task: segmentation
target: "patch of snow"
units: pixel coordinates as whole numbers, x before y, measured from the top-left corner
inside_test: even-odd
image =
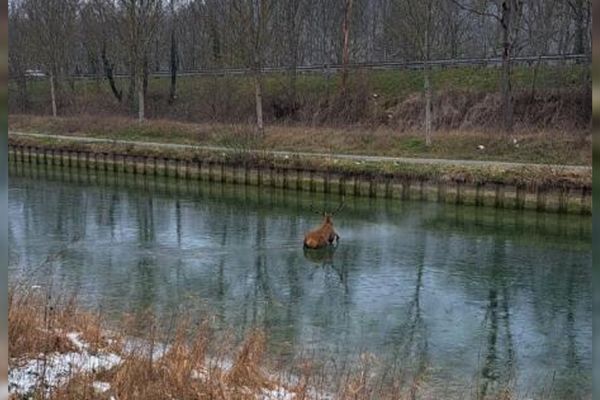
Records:
[[[111,387],[109,383],[105,382],[98,381],[94,381],[92,385],[94,389],[97,393],[104,393],[108,391]]]
[[[198,379],[204,381],[207,379],[207,374],[205,370],[197,371],[199,370],[194,369],[191,371],[190,378],[193,379]]]
[[[477,148],[480,150],[484,150],[485,148],[486,147],[482,145],[478,145]]]
[[[273,390],[263,389],[261,394],[258,398],[261,400],[292,400],[296,398],[296,394],[289,391],[284,388],[277,388]]]
[[[84,351],[80,353],[72,352],[63,354],[57,353],[52,353],[46,356],[46,360],[42,359],[36,359],[30,360],[20,367],[14,367],[10,369],[8,378],[9,384],[9,392],[22,395],[27,394],[33,391],[39,383],[43,382],[49,389],[66,383],[74,374],[82,372],[90,372],[109,369],[118,365],[122,362],[121,357],[115,354],[109,353],[97,355],[92,355]]]
[[[146,357],[151,355],[153,361],[157,361],[161,358],[167,353],[170,348],[170,346],[163,343],[151,343],[150,341],[134,338],[128,338],[124,343],[123,347],[123,351],[127,354],[134,354]]]
[[[75,332],[71,332],[66,334],[66,336],[73,344],[79,351],[85,351],[88,349],[88,345],[79,339],[80,335],[80,334]]]

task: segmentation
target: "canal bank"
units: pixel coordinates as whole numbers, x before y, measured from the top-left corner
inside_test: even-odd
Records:
[[[217,147],[141,142],[22,133],[10,133],[9,138],[9,162],[52,165],[144,175],[171,176],[186,179],[272,187],[294,190],[338,194],[344,196],[360,196],[408,200],[417,200],[513,209],[529,209],[548,212],[591,214],[591,171],[590,167],[457,160],[419,159],[349,155],[281,152],[240,147]]]

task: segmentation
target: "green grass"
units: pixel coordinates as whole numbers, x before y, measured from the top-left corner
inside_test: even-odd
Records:
[[[534,67],[516,66],[513,70],[513,89],[518,90],[530,90],[534,77],[537,89],[579,88],[583,86],[590,73],[590,66],[576,64],[565,66],[540,66],[536,73]],[[359,80],[375,93],[387,99],[401,99],[413,93],[423,91],[423,72],[418,70],[369,70],[351,73],[351,81],[357,82]],[[435,90],[447,90],[498,91],[500,68],[462,67],[460,68],[434,69],[432,73],[432,85]],[[228,87],[233,88],[237,94],[249,95],[253,93],[252,79],[248,76],[210,77],[206,76],[178,77],[178,89],[181,96],[187,96],[203,87],[222,84],[226,81]],[[298,75],[297,88],[300,97],[320,97],[329,92],[333,94],[339,85],[339,76],[334,74],[327,78],[322,74],[312,72]],[[264,74],[264,87],[266,96],[278,96],[284,93],[288,85],[287,74]],[[112,97],[108,84],[103,81],[99,83],[91,79],[75,81],[75,93],[101,93]],[[29,94],[36,99],[49,97],[49,88],[47,80],[34,80],[29,83]],[[169,89],[170,79],[162,78],[150,78],[149,91],[155,93],[167,93]],[[117,84],[126,95],[128,82],[127,78],[117,78]],[[64,89],[71,92],[71,87],[65,84]],[[15,85],[11,82],[10,89],[15,91]]]

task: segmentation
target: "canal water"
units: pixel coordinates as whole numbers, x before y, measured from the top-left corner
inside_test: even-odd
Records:
[[[14,164],[10,167],[9,210],[10,280],[76,291],[84,305],[104,312],[116,320],[124,313],[151,309],[162,316],[183,312],[201,320],[210,314],[217,329],[234,329],[240,334],[256,326],[267,331],[271,357],[289,361],[302,355],[337,365],[368,353],[377,359],[382,371],[424,376],[424,385],[439,398],[464,398],[509,387],[521,398],[591,398],[592,303],[591,298],[591,218],[427,203],[347,198],[344,209],[333,219],[342,240],[334,252],[306,253],[302,247],[303,233],[320,223],[320,217],[310,209],[336,209],[340,198],[292,191],[148,177]]]

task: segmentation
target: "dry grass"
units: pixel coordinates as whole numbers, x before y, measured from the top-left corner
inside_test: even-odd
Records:
[[[88,115],[55,118],[26,115],[9,115],[9,126],[11,130],[20,131],[165,143],[229,146],[239,145],[240,141],[249,146],[277,150],[389,156],[523,162],[577,165],[592,165],[591,134],[586,130],[573,131],[521,129],[509,137],[499,132],[474,130],[442,130],[435,133],[432,146],[426,146],[421,131],[413,129],[402,131],[388,127],[365,127],[355,126],[351,128],[315,127],[292,125],[268,125],[265,137],[258,141],[247,142],[252,137],[253,127],[245,125],[209,124],[203,123],[197,124],[163,120],[149,120],[141,125],[131,118],[119,117],[100,117]]]
[[[70,298],[55,298],[49,293],[39,293],[34,289],[12,288],[9,292],[8,324],[9,328],[9,355],[11,359],[31,357],[41,353],[64,352],[76,350],[71,341],[65,337],[65,333],[75,331],[81,333],[81,337],[96,350],[109,346],[102,332],[101,319],[89,313],[81,312],[76,304],[74,296]],[[17,291],[22,293],[17,295]]]
[[[9,297],[9,339],[11,368],[16,368],[31,359],[48,359],[57,353],[76,352],[77,348],[67,336],[68,332],[79,332],[82,340],[88,345],[90,353],[112,352],[121,356],[123,363],[107,371],[98,370],[88,374],[74,371],[68,382],[49,393],[47,397],[54,399],[105,399],[112,395],[121,400],[134,399],[253,399],[265,389],[281,388],[281,383],[264,371],[263,361],[265,338],[259,331],[249,334],[246,340],[238,346],[234,346],[225,339],[217,345],[223,349],[237,349],[215,358],[208,358],[211,334],[207,326],[198,326],[180,321],[175,332],[170,338],[160,332],[152,318],[144,318],[149,325],[144,337],[138,338],[145,345],[136,347],[124,346],[134,329],[128,327],[132,322],[125,319],[119,330],[109,330],[101,316],[80,309],[76,306],[75,297],[67,299],[54,299],[46,293],[41,293],[37,290],[25,290],[12,288]],[[108,382],[111,388],[108,393],[99,393],[92,387],[95,381]],[[36,390],[37,396],[43,397],[45,382],[41,382]],[[160,357],[155,357],[161,346],[166,343],[169,349]],[[234,360],[230,369],[223,368],[225,357]]]

